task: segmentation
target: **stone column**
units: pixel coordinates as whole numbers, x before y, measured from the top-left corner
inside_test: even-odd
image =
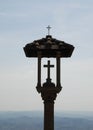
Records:
[[[50,101],[44,101],[44,130],[54,130],[54,101],[48,102]]]
[[[57,72],[56,77],[56,81],[57,87],[61,87],[60,78],[60,52],[58,52],[57,55],[56,61],[56,65],[57,69],[56,67],[56,74]]]
[[[38,52],[38,60],[37,67],[38,65],[37,72],[37,84],[36,88],[39,93],[41,92],[41,52]]]
[[[56,88],[54,83],[50,83],[50,85],[47,81],[46,84],[45,82],[42,88],[41,94],[42,98],[44,101],[44,130],[54,130],[54,101],[56,98],[58,91],[57,93],[57,88]]]
[[[38,86],[41,86],[41,59],[42,58],[38,57]]]

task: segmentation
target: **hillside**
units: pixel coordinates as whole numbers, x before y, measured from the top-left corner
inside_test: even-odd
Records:
[[[26,112],[16,112],[12,113],[14,112],[6,113],[8,112],[4,113],[5,112],[1,113],[0,114],[0,130],[43,130],[43,117],[41,113],[37,112],[33,113],[29,112],[25,113]],[[61,117],[56,115],[55,118],[55,130],[93,130],[93,119],[77,117],[67,117],[67,114],[66,117]]]

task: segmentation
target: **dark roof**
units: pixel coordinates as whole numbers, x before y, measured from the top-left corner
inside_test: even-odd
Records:
[[[44,57],[56,57],[58,51],[59,53],[60,51],[60,57],[69,57],[71,56],[74,49],[74,46],[64,42],[65,41],[58,40],[54,38],[53,39],[51,35],[47,35],[46,38],[41,38],[43,39],[36,40],[31,43],[29,43],[24,47],[24,51],[27,57],[38,57],[38,52],[41,52],[41,56]]]

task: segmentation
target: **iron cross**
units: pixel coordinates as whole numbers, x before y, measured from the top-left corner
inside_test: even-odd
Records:
[[[48,24],[47,30],[48,28],[48,35],[50,35],[50,30],[51,28]]]
[[[47,74],[48,72],[48,78],[46,79],[50,79],[50,67],[54,67],[54,65],[50,65],[50,60],[48,60],[48,64],[43,66],[46,67],[47,67],[47,72],[48,70]]]

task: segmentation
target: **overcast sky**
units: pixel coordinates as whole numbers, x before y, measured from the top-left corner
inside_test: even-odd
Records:
[[[0,0],[0,110],[43,110],[43,102],[41,98],[40,94],[38,94],[36,90],[37,78],[37,59],[26,58],[22,48],[27,44],[41,38],[46,37],[47,33],[46,27],[49,25],[52,27],[51,32],[52,37],[66,42],[75,46],[75,49],[71,58],[61,59],[61,81],[63,88],[57,98],[55,102],[55,110],[61,110],[84,111],[93,111],[93,33],[93,0],[45,0],[4,0]],[[46,76],[45,71],[47,70],[42,68],[42,82],[45,82]],[[51,73],[51,77],[55,82],[54,72],[55,74],[55,69],[52,69]],[[47,63],[47,59],[43,60],[44,65]],[[55,63],[55,59],[51,59],[51,63]]]

